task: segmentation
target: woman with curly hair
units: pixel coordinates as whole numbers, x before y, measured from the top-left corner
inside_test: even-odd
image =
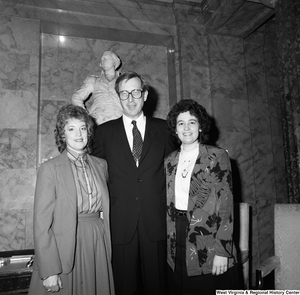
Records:
[[[167,117],[168,130],[181,144],[180,149],[170,154],[165,161],[167,192],[167,238],[168,284],[169,294],[203,294],[207,295],[214,294],[216,289],[235,289],[236,275],[236,252],[233,242],[233,202],[230,161],[227,152],[223,149],[203,144],[207,141],[210,127],[210,120],[205,108],[193,100],[187,99],[178,102],[169,113]]]
[[[109,199],[107,185],[108,174],[106,161],[89,155],[91,151],[91,142],[93,134],[93,122],[84,108],[70,104],[61,108],[58,114],[55,132],[55,139],[60,155],[41,164],[37,177],[34,205],[34,235],[35,257],[32,276],[29,291],[30,295],[42,295],[50,292],[65,295],[81,295],[85,294],[92,295],[114,295],[114,289],[111,262],[111,240],[109,226]]]

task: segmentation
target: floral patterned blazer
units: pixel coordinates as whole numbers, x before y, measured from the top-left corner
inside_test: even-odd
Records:
[[[236,250],[233,243],[233,206],[232,181],[230,161],[227,152],[220,148],[199,144],[199,153],[191,176],[187,214],[189,225],[187,232],[186,243],[186,259],[188,276],[192,276],[211,273],[214,256],[217,255],[227,257],[231,268],[236,261]],[[175,201],[175,177],[179,158],[180,150],[170,154],[165,161],[165,165],[167,192],[167,239],[168,255],[167,259],[169,264],[174,270],[175,266],[176,246]]]

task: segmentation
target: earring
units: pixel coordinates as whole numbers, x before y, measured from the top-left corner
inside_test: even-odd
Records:
[[[202,129],[199,129],[199,132],[202,132]]]

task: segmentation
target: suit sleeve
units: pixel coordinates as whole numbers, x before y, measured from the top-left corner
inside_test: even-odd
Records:
[[[104,166],[103,164],[104,167],[103,168],[105,176],[106,181],[108,182],[108,176],[109,178],[108,171],[108,167],[107,162],[108,161],[104,160]]]
[[[105,139],[104,138],[103,126],[99,125],[96,129],[93,140],[93,150],[92,155],[96,157],[105,159],[104,144]]]
[[[178,144],[173,136],[168,133],[168,139],[166,152],[166,156],[167,156],[179,148],[179,144]]]
[[[233,203],[232,184],[232,180],[230,160],[225,150],[221,150],[221,152],[216,159],[215,164],[211,171],[211,174],[214,175],[215,181],[215,188],[218,200],[217,203],[217,230],[215,246],[216,246],[216,254],[220,256],[227,257],[232,256],[233,244]]]
[[[35,256],[35,262],[37,265],[40,277],[45,278],[51,275],[62,273],[62,268],[55,237],[52,227],[54,217],[53,219],[56,202],[56,190],[55,179],[47,162],[44,162],[41,166],[38,172],[35,194],[34,205],[34,234]]]
[[[165,131],[166,133],[167,141],[165,153],[165,158],[174,151],[178,149],[179,147],[179,145],[174,137],[168,132],[167,125],[166,121],[164,119],[164,128],[166,129],[161,129]]]

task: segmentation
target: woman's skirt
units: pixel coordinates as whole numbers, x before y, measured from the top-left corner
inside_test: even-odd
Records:
[[[111,262],[108,256],[107,250],[109,246],[107,243],[105,236],[103,220],[99,217],[99,213],[91,213],[89,214],[79,214],[78,217],[77,242],[76,246],[74,268],[69,274],[59,274],[63,284],[63,289],[55,293],[61,295],[114,295],[114,290],[113,276]],[[33,271],[29,294],[36,295],[45,295],[51,293],[46,291],[44,287],[37,271]]]

